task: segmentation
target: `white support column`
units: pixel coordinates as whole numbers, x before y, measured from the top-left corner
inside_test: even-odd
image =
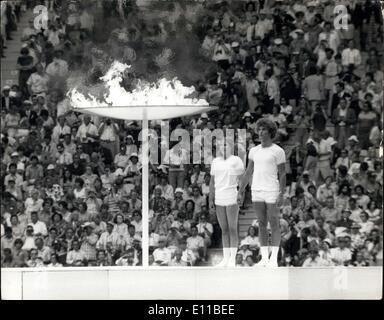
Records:
[[[148,267],[149,260],[148,243],[149,234],[148,230],[149,220],[149,177],[148,142],[148,123],[147,108],[143,108],[142,133],[142,233],[142,259],[143,267]]]

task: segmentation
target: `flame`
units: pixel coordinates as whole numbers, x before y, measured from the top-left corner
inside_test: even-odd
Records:
[[[131,66],[115,61],[103,77],[100,78],[103,82],[107,90],[103,97],[104,101],[100,101],[90,93],[86,96],[75,88],[70,91],[67,95],[73,108],[90,108],[110,106],[125,106],[168,105],[185,105],[204,106],[208,105],[207,100],[190,98],[195,91],[195,87],[186,87],[176,78],[169,80],[163,78],[154,83],[149,83],[145,81],[139,80],[135,88],[130,92],[126,91],[120,84],[122,80],[122,76]]]

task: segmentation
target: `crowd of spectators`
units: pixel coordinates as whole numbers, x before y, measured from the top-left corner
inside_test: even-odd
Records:
[[[88,54],[84,50],[84,39],[90,39],[93,30],[95,17],[90,13],[91,2],[86,4],[87,8],[83,8],[81,1],[18,1],[26,10],[22,13],[30,16],[29,24],[22,32],[22,47],[15,67],[19,72],[19,81],[3,87],[1,98],[1,243],[3,267],[86,266],[136,266],[142,264],[142,221],[140,185],[135,184],[139,169],[127,129],[110,119],[97,120],[87,116],[82,116],[69,110],[65,96],[67,88],[66,81],[71,72],[75,72],[82,60]],[[43,4],[48,8],[49,18],[47,30],[35,28],[32,11],[35,5]],[[7,1],[6,10],[16,14],[16,1]]]
[[[137,59],[133,43],[150,41],[161,48],[168,37],[182,29],[200,40],[200,56],[213,67],[195,83],[198,96],[219,107],[218,112],[171,120],[171,129],[247,129],[247,151],[259,143],[253,127],[256,120],[266,116],[278,124],[278,134],[275,142],[285,149],[287,157],[287,189],[281,213],[282,241],[278,264],[297,266],[353,265],[360,266],[381,264],[382,255],[382,157],[381,153],[383,84],[383,22],[380,2],[327,0],[311,1],[191,1],[157,2],[167,10],[167,23],[132,25],[131,12],[139,16],[141,8],[134,5],[135,1],[17,1],[26,13],[41,2],[49,8],[48,30],[37,30],[32,19],[22,33],[23,43],[15,68],[19,71],[19,82],[1,88],[1,243],[3,267],[141,265],[142,201],[149,201],[149,235],[150,265],[194,266],[212,264],[213,248],[220,246],[220,230],[214,213],[208,210],[210,171],[209,164],[182,164],[187,152],[177,144],[165,155],[171,159],[171,165],[150,165],[150,199],[141,199],[141,150],[139,142],[140,122],[122,121],[81,115],[71,110],[66,94],[71,85],[66,80],[81,70],[91,83],[108,68],[105,52],[99,49],[106,42],[111,49],[110,58],[126,60]],[[256,219],[240,244],[236,264],[251,266],[259,260]],[[348,8],[348,29],[335,29],[333,8],[339,3]],[[17,6],[7,1],[6,11],[17,17]],[[248,189],[247,196],[241,212],[246,212],[250,205]],[[151,127],[158,130],[159,122],[151,122]],[[1,39],[11,39],[11,32]]]

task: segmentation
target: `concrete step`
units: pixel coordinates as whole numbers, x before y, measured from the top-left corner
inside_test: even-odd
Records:
[[[243,214],[239,215],[239,218],[240,220],[249,219],[255,216],[255,215],[254,211],[251,211],[247,212]]]
[[[240,228],[247,228],[251,225],[254,220],[253,218],[253,220],[249,220],[245,222],[240,222],[239,225]]]
[[[9,45],[7,49],[5,49],[5,50],[8,55],[7,57],[9,56],[10,57],[11,55],[15,54],[19,55],[20,53],[20,49],[22,48],[16,47],[18,48],[12,46],[10,49]],[[5,58],[2,60],[6,60],[7,58]],[[9,58],[7,59],[11,59]]]
[[[1,61],[3,63],[1,64],[6,64],[3,68],[2,66],[2,71],[7,72],[9,72],[11,74],[18,74],[17,70],[15,70],[16,64],[14,66],[14,61],[10,59],[5,59]]]

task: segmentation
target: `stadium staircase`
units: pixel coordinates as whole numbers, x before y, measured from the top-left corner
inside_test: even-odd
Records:
[[[17,30],[12,32],[11,36],[14,40],[7,40],[5,44],[8,47],[4,51],[5,58],[1,58],[1,88],[6,85],[18,84],[18,72],[16,68],[17,60],[20,55],[20,51],[23,43],[21,39],[23,30],[28,26],[28,20],[34,16],[32,10],[27,10],[27,12],[22,13],[20,20],[17,25]]]

